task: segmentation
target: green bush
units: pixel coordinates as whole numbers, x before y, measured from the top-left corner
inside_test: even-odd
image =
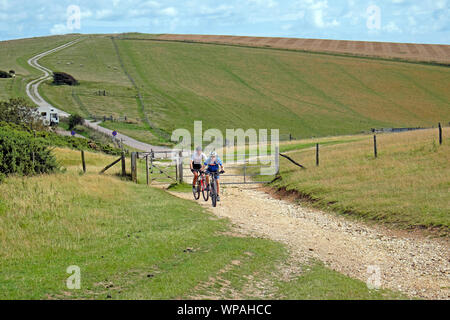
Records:
[[[69,86],[77,85],[79,84],[77,80],[72,76],[66,73],[62,72],[54,72],[53,77],[53,83],[57,85],[71,85]]]
[[[46,173],[51,173],[58,169],[58,165],[56,160],[44,139],[40,138],[35,138],[33,134],[25,131],[19,131],[7,126],[2,126],[0,129],[0,181],[6,176],[13,174],[22,175],[30,175]]]
[[[0,121],[3,122],[12,123],[25,126],[35,130],[44,130],[45,126],[43,125],[42,120],[37,117],[37,109],[27,104],[27,102],[23,99],[20,98],[16,99],[11,99],[8,101],[0,101]]]
[[[85,124],[84,123],[84,120],[80,115],[76,114],[72,115],[70,115],[68,120],[69,126],[69,130],[73,130],[76,126]]]
[[[0,70],[0,78],[11,78],[12,76],[11,74],[4,71]]]
[[[32,131],[28,126],[13,124],[12,123],[0,122],[0,128],[7,129],[15,131],[23,131],[37,138],[42,140],[45,145],[50,146],[74,149],[81,150],[88,150],[98,152],[102,152],[111,155],[121,155],[121,149],[114,148],[107,144],[96,142],[92,140],[79,138],[75,137],[71,137],[59,135],[51,131],[43,130],[45,131]]]

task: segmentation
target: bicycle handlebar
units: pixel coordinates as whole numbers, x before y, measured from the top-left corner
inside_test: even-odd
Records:
[[[204,174],[208,172],[204,171],[203,171],[199,169],[191,169],[191,172],[197,172],[201,174]],[[210,176],[212,174],[225,174],[225,171],[223,170],[219,172],[209,172]]]

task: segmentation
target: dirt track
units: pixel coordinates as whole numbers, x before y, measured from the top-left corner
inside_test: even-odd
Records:
[[[381,287],[400,291],[410,296],[428,299],[450,299],[450,257],[448,241],[414,236],[398,236],[382,227],[370,226],[339,216],[312,209],[284,200],[277,200],[259,187],[225,187],[222,196],[222,201],[217,208],[212,208],[210,202],[199,201],[199,203],[210,209],[217,217],[229,218],[241,233],[257,236],[262,236],[286,244],[290,250],[293,260],[300,266],[312,258],[320,260],[333,269],[352,277],[366,282],[369,276],[368,266],[378,266],[381,273]],[[187,199],[192,199],[192,194],[176,193],[177,196]]]

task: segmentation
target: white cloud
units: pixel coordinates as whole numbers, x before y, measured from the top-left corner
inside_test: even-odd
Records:
[[[66,24],[56,24],[51,28],[50,33],[53,35],[57,35],[66,34],[71,32],[67,26]]]
[[[321,9],[317,9],[313,11],[314,22],[317,27],[321,28],[338,26],[340,24],[339,23],[336,19],[332,19],[334,20],[328,22],[324,21],[324,11]]]
[[[299,7],[307,11],[306,16],[312,16],[312,22],[316,27],[321,28],[335,27],[340,24],[337,19],[337,17],[332,18],[328,17],[332,14],[327,0],[307,0],[303,1],[299,1],[298,4]]]
[[[0,9],[3,10],[7,10],[8,6],[8,1],[6,0],[0,0]]]
[[[254,4],[258,6],[270,8],[274,8],[274,7],[278,6],[278,2],[277,2],[273,0],[247,0],[250,4]]]
[[[203,15],[213,15],[229,11],[233,9],[233,6],[227,5],[223,5],[223,4],[217,7],[201,6],[198,8],[198,12]]]
[[[161,12],[160,13],[167,16],[172,17],[173,17],[177,16],[178,12],[176,8],[172,7],[168,7],[159,11]]]
[[[95,14],[96,19],[100,19],[100,20],[109,18],[113,16],[114,15],[114,11],[111,9],[103,9],[101,10],[97,10]]]
[[[395,22],[392,21],[390,22],[382,28],[385,31],[392,33],[401,33],[402,31],[397,25]]]
[[[295,13],[290,13],[283,15],[280,17],[280,21],[297,21],[302,19],[305,17],[305,13],[304,11],[300,11]]]
[[[159,2],[153,1],[147,1],[141,4],[142,7],[157,8],[161,7],[161,4]]]

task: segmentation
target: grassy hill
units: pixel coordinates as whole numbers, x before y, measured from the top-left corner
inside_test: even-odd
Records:
[[[82,82],[78,87],[56,87],[46,83],[40,91],[52,102],[68,112],[77,112],[87,116],[102,116],[127,117],[128,123],[104,123],[106,127],[114,128],[141,140],[149,142],[162,142],[176,128],[192,128],[194,120],[204,120],[204,128],[280,128],[282,133],[303,137],[351,134],[369,130],[373,127],[414,126],[429,126],[450,120],[450,93],[447,89],[450,82],[450,68],[446,67],[323,54],[221,45],[147,40],[133,40],[131,35],[124,39],[111,40],[110,36],[90,36],[77,45],[42,59],[42,64],[54,70],[68,72]],[[6,44],[13,48],[16,42],[12,41]],[[99,91],[106,91],[106,96],[98,95]],[[50,38],[53,44],[61,40]],[[125,73],[132,77],[135,87]],[[137,97],[139,92],[143,98],[141,102]],[[21,40],[20,45],[31,40]]]

